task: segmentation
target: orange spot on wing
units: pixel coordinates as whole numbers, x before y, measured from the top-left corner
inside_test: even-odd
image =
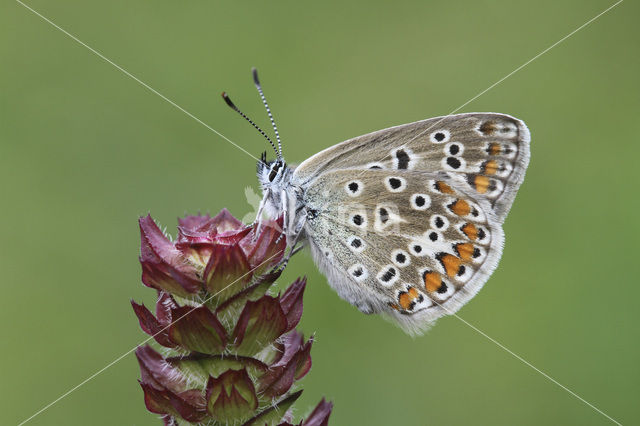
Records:
[[[498,155],[501,151],[501,147],[499,143],[497,143],[493,142],[492,144],[491,142],[487,150],[490,155]]]
[[[454,277],[458,272],[461,265],[462,261],[461,259],[453,255],[449,254],[445,254],[440,258],[440,262],[441,262],[446,272],[449,277]]]
[[[472,223],[467,223],[463,225],[461,229],[464,234],[471,240],[476,240],[478,235],[478,230],[474,224]]]
[[[492,175],[496,173],[498,169],[498,163],[494,160],[490,160],[486,162],[485,162],[483,166],[483,172],[488,175]]]
[[[410,287],[407,292],[404,292],[399,295],[398,300],[402,309],[407,310],[411,309],[412,302],[419,296],[418,290],[413,287]]]
[[[454,193],[453,189],[447,184],[446,183],[441,181],[436,181],[435,184],[436,190],[442,193],[450,194]]]
[[[408,293],[401,293],[399,296],[398,300],[402,309],[406,310],[410,307],[411,299]]]
[[[474,251],[474,247],[473,244],[469,243],[458,243],[460,244],[456,244],[455,249],[459,256],[460,256],[461,260],[466,262],[470,260],[471,260]]]
[[[470,214],[471,208],[470,206],[465,200],[459,199],[453,203],[449,205],[450,210],[456,214],[456,215],[463,216]]]
[[[425,287],[428,292],[432,292],[436,291],[440,288],[442,281],[440,275],[436,272],[426,272],[424,275],[424,281]]]
[[[474,179],[474,184],[476,191],[482,194],[486,193],[489,186],[490,181],[488,177],[481,175],[477,175]]]
[[[389,303],[389,306],[393,309],[398,311],[399,309],[400,311],[400,307],[397,305],[393,303]]]
[[[479,129],[482,133],[486,135],[490,135],[494,133],[497,128],[496,123],[492,121],[487,121],[482,124]]]
[[[415,305],[415,300],[421,295],[415,287],[408,287],[407,291],[403,292],[398,295],[398,303],[400,303],[400,307],[406,311],[413,309]]]

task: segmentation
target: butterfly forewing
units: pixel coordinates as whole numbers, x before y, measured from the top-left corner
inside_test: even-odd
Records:
[[[495,267],[502,249],[502,232],[488,201],[473,196],[468,190],[442,173],[430,173],[414,169],[356,169],[323,172],[309,182],[304,198],[307,208],[317,211],[317,216],[306,223],[306,231],[315,258],[339,294],[365,312],[382,312],[392,315],[410,330],[417,331],[444,314],[454,312],[476,293]]]
[[[375,132],[345,141],[319,153],[302,163],[295,171],[295,179],[304,184],[329,171],[354,168],[369,169],[420,171],[433,173],[440,171],[448,173],[449,178],[456,181],[459,187],[472,194],[475,198],[487,200],[499,221],[503,220],[510,208],[527,166],[529,158],[529,132],[523,122],[508,115],[491,113],[469,113],[428,119]]]

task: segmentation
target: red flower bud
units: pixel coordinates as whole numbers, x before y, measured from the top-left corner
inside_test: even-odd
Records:
[[[240,370],[229,370],[222,374],[217,378],[210,377],[206,389],[207,411],[214,420],[227,424],[236,421],[248,418],[254,413],[258,406],[258,400],[253,383],[250,378],[245,369]]]

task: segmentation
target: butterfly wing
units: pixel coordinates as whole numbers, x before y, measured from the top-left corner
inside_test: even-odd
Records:
[[[303,198],[307,209],[315,212],[314,217],[307,220],[304,230],[316,262],[340,296],[367,313],[383,313],[394,318],[407,332],[421,332],[441,316],[455,312],[478,292],[498,263],[502,250],[503,232],[487,199],[477,197],[441,173],[430,173],[412,170],[345,169],[322,173],[309,182]]]
[[[322,151],[305,161],[296,168],[294,178],[304,184],[331,170],[358,168],[436,172],[447,172],[450,178],[457,181],[458,185],[478,198],[487,200],[500,222],[504,220],[511,206],[528,164],[530,135],[526,126],[522,121],[508,115],[492,113],[469,113],[434,118],[394,127],[353,138]]]

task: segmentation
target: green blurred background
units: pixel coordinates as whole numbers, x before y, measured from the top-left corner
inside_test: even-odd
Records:
[[[255,161],[13,0],[0,5],[0,181],[1,283],[0,424],[17,424],[143,340],[128,299],[151,302],[155,294],[139,282],[137,217],[149,212],[175,235],[176,216],[200,211],[215,213],[224,206],[240,217],[252,210],[244,196],[245,187],[256,188]],[[218,94],[225,89],[241,108],[266,128],[269,124],[251,81],[250,68],[257,65],[285,142],[287,160],[296,163],[341,140],[374,130],[450,112],[612,4],[608,1],[334,1],[312,2],[166,1],[30,1],[29,5],[255,155],[268,148],[259,135],[224,105]],[[639,4],[626,1],[461,110],[505,112],[524,119],[532,131],[532,162],[505,227],[507,244],[500,266],[480,294],[460,311],[460,316],[625,425],[640,422],[640,356],[638,254],[639,223],[638,118],[640,113]],[[304,414],[324,396],[334,402],[333,425],[608,424],[608,420],[454,317],[442,319],[430,333],[414,340],[380,318],[363,315],[334,294],[307,254],[295,256],[281,283],[303,274],[309,276],[302,330],[316,336],[313,361],[296,414]],[[135,358],[129,355],[31,421],[32,425],[156,425],[160,421],[145,410]]]

